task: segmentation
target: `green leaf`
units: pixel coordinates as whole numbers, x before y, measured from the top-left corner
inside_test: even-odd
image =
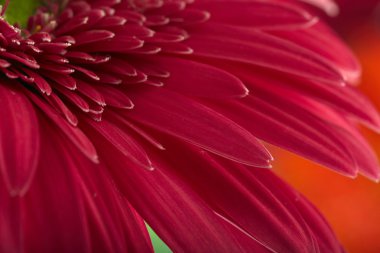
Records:
[[[148,224],[146,224],[147,228],[151,238],[155,253],[172,253],[172,252],[169,248],[158,236]]]
[[[34,14],[36,9],[41,5],[42,0],[11,0],[9,5],[6,11],[4,16],[7,21],[11,24],[17,23],[23,27],[26,25],[28,18]],[[4,4],[5,0],[0,0],[0,5]]]

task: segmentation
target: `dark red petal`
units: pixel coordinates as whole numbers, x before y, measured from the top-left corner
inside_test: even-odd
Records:
[[[0,184],[0,201],[1,205],[0,212],[0,252],[18,253],[23,251],[23,242],[21,218],[21,209],[20,205],[21,201],[19,196],[15,197],[10,196],[9,191],[4,184]]]
[[[308,29],[301,30],[296,32],[282,31],[271,32],[279,37],[293,41],[299,45],[312,51],[320,55],[324,58],[331,62],[330,64],[337,66],[347,82],[353,84],[360,82],[361,71],[361,67],[355,56],[348,47],[337,37],[333,31],[321,22]],[[325,45],[327,46],[320,46]]]
[[[311,230],[313,235],[318,241],[318,247],[321,252],[339,252],[343,253],[345,252],[337,240],[335,235],[332,229],[323,217],[309,201],[276,176],[263,170],[255,170],[255,172],[250,174],[255,174],[255,177],[259,178],[262,183],[269,188],[270,188],[273,193],[280,198],[282,203],[292,210],[294,215],[298,213],[302,215],[306,224]],[[250,176],[243,175],[239,178],[249,184],[249,180]],[[269,187],[271,186],[277,186],[275,187]]]
[[[54,92],[53,94],[46,98],[47,100],[56,110],[64,115],[66,119],[71,125],[76,126],[78,125],[78,118]]]
[[[135,92],[129,94],[137,106],[125,115],[139,122],[140,122],[189,142],[221,156],[247,165],[263,167],[270,167],[269,163],[272,158],[266,149],[248,132],[232,121],[207,107],[203,105],[178,94],[162,89],[153,89],[149,91]]]
[[[58,114],[47,104],[34,94],[30,92],[27,93],[29,97],[44,113],[57,127],[57,128],[61,130],[63,134],[65,134],[72,143],[85,155],[91,160],[96,163],[98,163],[98,156],[95,148],[92,143],[84,133],[78,128],[71,125],[63,118]]]
[[[316,53],[300,46],[290,40],[282,39],[266,33],[249,29],[239,28],[226,25],[206,23],[200,28],[195,30],[191,37],[185,43],[194,49],[194,55],[212,59],[226,60],[251,64],[260,66],[299,76],[305,77],[309,79],[337,85],[343,85],[345,80],[338,68]]]
[[[158,56],[144,61],[143,65],[161,66],[170,72],[170,78],[164,81],[164,85],[170,89],[174,90],[187,95],[212,98],[222,98],[226,99],[231,98],[243,97],[248,94],[248,90],[238,78],[227,72],[209,65],[193,61],[167,57],[160,57]]]
[[[92,251],[101,253],[104,252],[153,252],[150,238],[143,220],[120,193],[107,171],[108,169],[102,164],[98,165],[94,165],[79,154],[71,154],[68,148],[63,146],[61,152],[62,157],[67,160],[73,157],[75,164],[78,173],[75,178],[81,190],[82,196],[90,231]]]
[[[141,128],[127,120],[125,117],[123,117],[116,113],[109,112],[112,116],[114,118],[118,120],[120,124],[124,125],[133,130],[141,137],[145,139],[146,141],[150,143],[157,148],[161,150],[165,150],[165,149],[162,144],[157,141],[156,139],[151,136],[145,131]]]
[[[89,105],[84,98],[83,98],[74,91],[71,91],[61,87],[58,87],[57,90],[59,90],[61,94],[63,94],[66,98],[68,101],[72,102],[72,103],[83,111],[85,112],[89,112],[90,111],[90,107]]]
[[[243,172],[261,170],[256,168],[245,168],[240,172],[241,168],[232,162],[222,166],[212,159],[203,151],[198,152],[187,145],[185,146],[178,143],[167,140],[167,152],[163,152],[155,161],[157,168],[169,174],[179,175],[182,180],[200,195],[203,199],[215,212],[224,217],[273,252],[319,252],[313,243],[313,239],[308,232],[303,219],[293,214],[294,210],[289,209],[278,196],[272,193],[272,188],[280,187],[276,185],[265,185],[260,182],[260,178],[251,177],[244,179],[239,178]],[[304,217],[306,219],[313,217]]]
[[[223,221],[221,221],[191,189],[187,187],[172,174],[167,174],[160,170],[148,171],[136,168],[123,158],[118,151],[108,144],[104,142],[98,142],[102,147],[104,151],[112,152],[113,156],[107,156],[103,157],[115,181],[128,200],[139,213],[167,244],[174,252],[212,252],[219,253],[250,252],[241,250],[239,244],[233,236],[227,229]]]
[[[105,106],[106,105],[105,100],[101,92],[98,91],[95,86],[94,86],[87,82],[81,80],[77,80],[77,85],[78,89],[77,90],[82,94],[90,99],[94,102],[101,106]]]
[[[346,113],[375,130],[380,130],[380,116],[376,109],[367,98],[353,87],[347,87],[333,86],[322,84],[315,82],[309,82],[304,80],[292,78],[276,73],[256,70],[255,73],[255,77],[259,78],[264,81],[262,85],[258,82],[252,83],[252,87],[248,87],[253,90],[255,86],[259,85],[265,87],[269,90],[283,89],[284,87],[300,95],[309,97],[310,99],[317,100]]]
[[[105,30],[92,30],[88,31],[80,33],[74,37],[75,39],[75,43],[73,47],[91,44],[92,43],[100,42],[106,40],[112,39],[115,35],[115,34],[109,31]]]
[[[253,133],[260,139],[289,150],[333,169],[347,176],[355,177],[358,172],[353,159],[348,151],[341,148],[341,144],[339,138],[332,133],[329,133],[328,128],[325,123],[312,116],[306,116],[308,112],[302,111],[301,120],[297,117],[297,113],[293,114],[279,109],[263,100],[252,98],[249,103],[243,103],[229,106],[222,110],[224,113]],[[240,115],[235,117],[237,109]],[[332,136],[337,142],[331,141]],[[259,122],[257,125],[251,122]]]
[[[138,165],[148,170],[153,170],[152,164],[143,148],[130,136],[115,125],[111,123],[106,120],[102,120],[101,122],[96,122],[88,118],[87,122],[91,128],[95,129],[101,136],[109,142],[124,155],[129,159]]]
[[[11,84],[0,83],[0,103],[2,107],[0,111],[1,124],[0,125],[0,171],[5,181],[6,186],[12,195],[24,194],[27,190],[33,178],[39,161],[40,145],[40,140],[39,123],[36,116],[35,109],[29,101],[21,91],[10,86],[12,85],[17,86],[22,84],[16,83],[9,83]]]
[[[106,86],[98,86],[96,90],[100,91],[104,99],[107,106],[110,106],[121,109],[133,109],[134,105],[133,103],[127,95],[128,93],[112,87]]]
[[[72,77],[68,75],[63,75],[53,72],[45,71],[44,70],[43,75],[61,86],[71,90],[75,90],[77,88],[76,84],[76,80]]]
[[[28,253],[41,252],[39,253],[60,252],[64,253],[81,252],[90,252],[90,246],[88,230],[83,205],[78,186],[75,181],[76,166],[70,157],[63,158],[57,147],[62,140],[56,137],[55,130],[45,128],[44,132],[49,138],[43,138],[42,147],[44,151],[40,158],[40,163],[35,180],[22,202],[23,217],[24,251]],[[50,125],[45,120],[43,126]]]
[[[80,46],[75,49],[79,50],[79,49],[85,52],[94,52],[98,53],[102,52],[113,53],[128,53],[136,49],[143,47],[144,41],[143,41],[131,36],[117,36],[112,39],[95,43],[94,43],[87,45]]]
[[[351,122],[338,112],[333,110],[327,106],[311,100],[304,100],[304,108],[308,110],[311,114],[318,115],[321,119],[326,121],[333,126],[329,130],[334,133],[346,147],[355,161],[360,173],[365,176],[375,181],[380,180],[380,168],[377,156],[373,149],[368,143],[357,128],[357,126]]]
[[[52,89],[50,84],[37,72],[32,70],[30,70],[27,68],[23,68],[23,71],[32,78],[34,79],[34,82],[38,88],[39,88],[42,93],[47,93],[45,94],[49,95],[52,93]]]
[[[314,17],[302,8],[289,1],[287,2],[275,0],[262,1],[256,0],[249,1],[243,0],[228,1],[224,0],[210,0],[204,1],[196,1],[194,5],[198,8],[205,9],[211,13],[210,21],[213,22],[221,23],[238,26],[247,26],[254,29],[291,29],[309,26],[316,22],[316,17]]]

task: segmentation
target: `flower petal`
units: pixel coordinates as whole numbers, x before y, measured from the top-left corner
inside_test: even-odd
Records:
[[[144,60],[144,64],[150,64],[154,66],[162,66],[170,72],[170,78],[165,79],[164,83],[167,88],[174,90],[187,95],[193,96],[223,99],[242,97],[246,96],[248,94],[248,90],[238,78],[227,72],[209,65],[200,63],[195,61],[178,59],[177,58],[157,56],[151,59]]]
[[[306,29],[295,32],[283,31],[273,31],[272,34],[284,39],[290,40],[307,49],[321,56],[337,67],[344,78],[349,83],[356,84],[360,81],[361,71],[361,67],[357,59],[348,46],[347,46],[337,37],[333,31],[321,22],[320,22],[309,29]],[[325,45],[327,46],[320,46]]]
[[[266,149],[248,132],[232,121],[224,117],[218,113],[203,105],[178,94],[162,89],[156,91],[151,89],[139,92],[130,93],[131,98],[136,104],[135,110],[127,111],[125,115],[130,118],[164,132],[177,137],[226,158],[241,163],[253,166],[265,167],[269,167],[269,162],[272,158]]]
[[[206,205],[191,189],[185,186],[174,174],[166,173],[159,169],[152,171],[141,170],[135,167],[131,164],[113,147],[105,142],[97,140],[99,145],[109,152],[114,153],[113,157],[108,156],[102,157],[104,160],[121,192],[126,196],[128,200],[139,213],[167,244],[174,252],[214,252],[216,253],[249,252],[248,249],[242,250],[236,238],[226,228],[227,224],[211,211]]]
[[[264,100],[251,97],[243,103],[237,103],[226,105],[222,108],[218,105],[218,109],[253,133],[259,138],[274,145],[284,148],[329,167],[347,176],[354,177],[358,173],[354,161],[348,152],[343,149],[338,138],[328,131],[324,123],[317,119],[308,115],[304,110],[301,115],[302,120],[297,119],[297,113],[293,110],[294,115],[277,108]],[[239,111],[239,116],[236,115],[236,111]],[[330,138],[338,141],[334,142]],[[299,111],[303,111],[300,107]],[[258,122],[257,124],[252,122]]]
[[[260,178],[255,176],[254,172],[263,170],[258,168],[244,168],[226,160],[224,164],[219,163],[204,152],[173,141],[167,140],[167,151],[162,154],[154,160],[160,170],[164,173],[177,175],[188,185],[201,196],[204,201],[217,213],[244,231],[272,252],[318,252],[317,248],[308,228],[304,220],[314,217],[301,217],[295,209],[288,206],[294,204],[294,200],[287,199],[288,203],[283,203],[282,195],[274,194],[272,188],[276,188],[281,193],[280,186],[273,184],[266,185],[261,183]],[[267,170],[266,173],[272,174]]]
[[[27,92],[29,97],[45,114],[68,138],[76,147],[92,161],[95,163],[99,162],[97,153],[95,148],[91,142],[83,132],[78,128],[71,125],[43,101],[41,99],[31,92]]]
[[[2,106],[0,113],[1,122],[0,127],[0,172],[2,173],[6,186],[12,195],[23,195],[27,190],[34,176],[38,164],[40,148],[40,139],[39,124],[34,108],[27,98],[20,90],[10,87],[10,85],[22,85],[18,83],[5,84],[0,83],[0,102]]]
[[[0,252],[4,252],[15,253],[22,252],[23,246],[22,230],[21,217],[21,202],[19,196],[13,197],[10,196],[9,191],[2,183],[0,186],[0,201],[1,205],[0,212],[0,242]]]
[[[111,143],[111,144],[132,161],[138,165],[148,170],[153,170],[152,164],[144,150],[140,146],[137,142],[126,133],[119,128],[115,125],[111,123],[106,120],[102,120],[101,122],[96,122],[90,119],[85,120],[89,126],[94,129],[104,138]],[[99,138],[98,136],[94,138]]]
[[[194,32],[186,42],[191,48],[195,48],[194,55],[208,59],[213,59],[231,61],[257,65],[287,73],[326,83],[338,85],[343,85],[345,81],[339,69],[321,56],[297,44],[290,40],[283,39],[266,33],[254,30],[235,27],[208,22]]]
[[[24,247],[26,252],[30,253],[35,252],[45,253],[54,252],[90,252],[89,238],[83,205],[78,187],[75,181],[75,172],[76,168],[70,157],[62,158],[60,152],[56,152],[57,148],[62,139],[58,138],[51,128],[43,128],[44,132],[49,138],[44,138],[41,144],[44,152],[40,160],[39,168],[36,175],[36,179],[25,196],[22,202],[22,210],[28,210],[23,213]],[[44,126],[50,125],[46,121],[42,121]]]
[[[246,26],[255,29],[281,29],[291,29],[304,27],[313,24],[316,18],[314,17],[302,8],[289,1],[288,2],[273,0],[262,1],[258,0],[237,0],[233,1],[219,0],[203,0],[201,1],[196,1],[194,5],[198,8],[208,10],[211,14],[211,21],[214,22],[227,24],[237,26]]]
[[[91,245],[95,252],[153,252],[151,241],[144,222],[140,216],[130,205],[124,196],[122,196],[108,173],[108,169],[102,164],[94,164],[89,161],[79,153],[73,154],[69,152],[70,143],[62,143],[61,154],[64,160],[68,160],[72,159],[75,164],[77,174],[75,178],[79,186],[86,213],[86,217],[90,228]]]

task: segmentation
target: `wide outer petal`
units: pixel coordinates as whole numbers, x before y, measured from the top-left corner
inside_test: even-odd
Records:
[[[17,253],[22,252],[24,247],[23,242],[21,218],[21,202],[19,196],[11,197],[8,190],[3,183],[0,186],[0,201],[1,205],[0,212],[0,252],[13,253]]]
[[[238,26],[244,26],[256,29],[272,29],[277,30],[302,28],[313,24],[317,19],[299,6],[293,2],[287,1],[269,0],[265,1],[255,0],[237,0],[233,1],[223,0],[201,0],[199,1],[195,1],[194,5],[195,7],[209,11],[211,14],[210,20],[213,22],[221,23]]]
[[[156,57],[143,59],[143,64],[149,67],[153,66],[160,67],[169,71],[170,75],[167,79],[164,80],[164,86],[170,89],[186,95],[220,99],[229,99],[243,97],[248,94],[248,90],[244,85],[241,80],[230,73],[207,64],[189,60],[185,60],[173,57],[166,57],[158,56]]]
[[[219,164],[203,151],[198,151],[186,145],[167,140],[167,151],[155,160],[156,166],[166,173],[177,175],[188,185],[201,196],[204,201],[216,212],[230,222],[244,231],[270,251],[275,252],[319,252],[316,244],[309,229],[305,223],[304,219],[313,218],[307,216],[303,217],[297,213],[293,213],[297,210],[290,208],[288,203],[283,203],[282,196],[273,193],[272,187],[280,187],[272,185],[265,185],[260,182],[260,178],[252,176],[244,180],[244,175],[240,174],[246,171],[260,171],[264,169],[257,168],[245,168],[240,172],[241,168],[232,162],[225,160],[226,165]],[[264,170],[265,172],[270,174],[271,172]],[[246,178],[250,174],[246,173]]]
[[[162,89],[158,90],[143,91],[129,94],[137,105],[134,110],[129,111],[125,114],[127,117],[159,130],[170,134],[226,158],[241,163],[253,166],[268,167],[271,156],[261,144],[248,132],[232,121],[207,107],[197,102],[179,94]]]
[[[40,130],[44,131],[46,138],[42,138],[41,148],[44,151],[39,158],[40,162],[35,180],[22,200],[22,205],[24,245],[26,253],[32,253],[36,252],[43,253],[58,252],[56,253],[91,252],[88,232],[83,203],[80,194],[73,172],[75,169],[74,165],[70,159],[63,159],[59,151],[58,147],[62,137],[57,138],[57,134],[49,125],[48,121],[44,119],[40,121],[45,127]]]
[[[106,155],[102,157],[118,187],[128,200],[149,225],[150,225],[174,252],[197,252],[201,253],[206,252],[225,253],[251,252],[246,249],[244,250],[236,237],[230,232],[231,227],[214,213],[195,193],[173,174],[167,173],[160,169],[152,171],[141,170],[126,160],[119,151],[107,143],[99,139],[95,141],[102,146],[102,152],[112,153],[112,156]],[[257,249],[261,248],[256,244]]]
[[[2,107],[0,114],[1,121],[0,126],[0,169],[7,188],[11,195],[23,195],[27,190],[34,176],[38,164],[40,148],[40,140],[39,123],[36,116],[35,109],[26,96],[18,89],[12,88],[11,85],[21,85],[18,83],[13,83],[5,85],[1,82],[0,87],[0,103]]]

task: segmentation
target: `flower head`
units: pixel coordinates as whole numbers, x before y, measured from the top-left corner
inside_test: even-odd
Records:
[[[352,85],[358,82],[361,69],[350,52],[329,29],[297,1],[259,0],[196,0],[83,0],[78,1],[48,1],[29,20],[27,29],[21,30],[0,18],[0,101],[2,105],[0,131],[0,177],[4,183],[0,188],[0,230],[1,252],[152,252],[152,247],[144,222],[145,220],[175,252],[342,252],[342,248],[329,227],[313,206],[268,170],[272,157],[260,140],[285,148],[351,177],[362,174],[373,180],[380,178],[376,157],[355,126],[358,121],[379,130],[380,121],[376,111]]]

